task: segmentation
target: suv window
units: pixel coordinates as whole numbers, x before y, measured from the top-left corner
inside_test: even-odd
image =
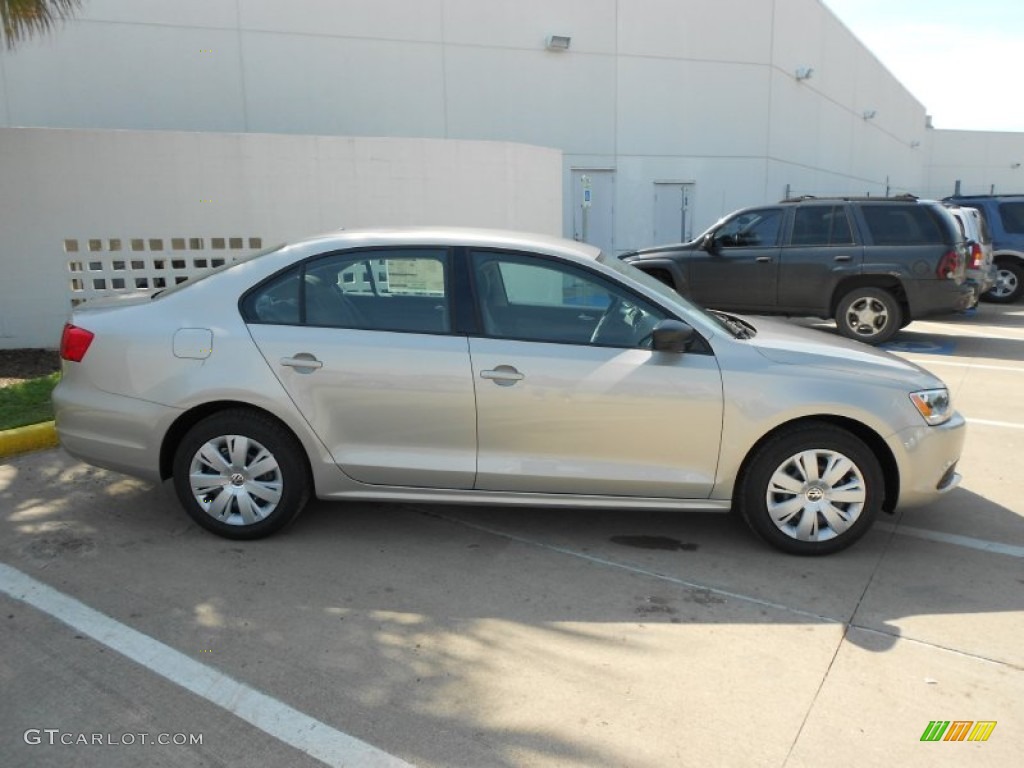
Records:
[[[762,247],[775,246],[778,242],[779,234],[782,218],[782,210],[777,208],[747,211],[726,222],[715,234],[715,245],[721,247]]]
[[[906,205],[888,203],[879,205],[866,204],[860,207],[873,241],[876,245],[944,244],[948,242],[948,237],[930,209],[925,205],[912,204]]]
[[[794,219],[791,244],[795,246],[815,246],[846,245],[854,243],[851,227],[845,208],[840,205],[805,205],[796,209]]]
[[[999,204],[998,208],[1003,227],[1007,233],[1020,234],[1024,234],[1024,202],[1005,202]]]

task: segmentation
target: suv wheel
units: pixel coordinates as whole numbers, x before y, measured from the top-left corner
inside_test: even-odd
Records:
[[[1012,303],[1018,301],[1024,291],[1024,268],[1019,263],[1012,261],[1002,261],[997,263],[996,280],[995,286],[984,295],[985,300],[997,303]]]
[[[829,554],[848,547],[868,530],[882,505],[884,481],[879,462],[867,445],[846,430],[827,424],[809,423],[779,433],[757,448],[741,478],[735,498],[735,505],[754,532],[776,548],[792,554],[807,555]]]
[[[888,290],[872,287],[860,287],[852,290],[843,296],[837,307],[835,317],[839,332],[844,336],[871,344],[879,344],[885,342],[895,334],[903,324],[903,311],[897,299]]]
[[[289,523],[304,507],[309,497],[311,485],[301,446],[290,432],[276,422],[257,412],[235,409],[214,414],[193,426],[178,445],[173,462],[173,483],[180,502],[194,521],[211,532],[230,539],[255,539],[270,535]]]

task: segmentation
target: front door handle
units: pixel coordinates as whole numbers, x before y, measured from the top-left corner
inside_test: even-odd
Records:
[[[317,359],[312,354],[306,353],[299,353],[292,357],[280,358],[280,365],[294,368],[301,373],[307,373],[319,369],[323,367],[323,363]]]
[[[520,372],[512,366],[504,365],[499,365],[494,369],[481,371],[480,376],[482,379],[491,380],[496,384],[503,386],[510,386],[525,378],[525,375]]]
[[[848,255],[839,255],[834,257],[834,261],[839,262],[848,262],[852,260],[852,257]]]
[[[772,261],[772,257],[768,256],[758,256],[755,260],[760,263],[768,263]]]

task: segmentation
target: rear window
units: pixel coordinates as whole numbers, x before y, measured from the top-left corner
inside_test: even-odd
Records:
[[[950,233],[939,217],[941,215],[925,205],[911,204],[906,205],[894,204],[886,204],[874,205],[868,204],[862,206],[861,210],[872,239],[876,245],[900,245],[947,244],[950,239]]]
[[[998,208],[1003,227],[1006,232],[1016,234],[1024,234],[1024,202],[1006,202],[999,204]]]

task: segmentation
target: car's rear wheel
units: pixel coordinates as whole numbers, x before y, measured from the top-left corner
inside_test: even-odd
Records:
[[[996,284],[982,297],[987,301],[998,303],[1012,303],[1018,301],[1024,293],[1024,265],[1011,261],[1002,261],[997,264],[996,271]]]
[[[785,552],[801,555],[825,555],[844,549],[860,538],[870,527],[884,500],[884,479],[880,464],[870,449],[856,436],[835,426],[817,423],[804,425],[777,434],[758,447],[750,459],[740,480],[735,498],[736,506],[751,528],[768,543]]]
[[[178,498],[195,522],[218,535],[233,539],[254,539],[270,535],[292,521],[308,501],[311,485],[302,447],[290,432],[274,420],[256,411],[233,409],[215,414],[199,422],[188,431],[176,450],[173,466],[173,481]]]
[[[860,287],[847,292],[837,305],[835,319],[839,332],[844,336],[871,344],[880,344],[891,338],[899,329],[903,321],[903,310],[895,296],[885,289],[873,287]]]

